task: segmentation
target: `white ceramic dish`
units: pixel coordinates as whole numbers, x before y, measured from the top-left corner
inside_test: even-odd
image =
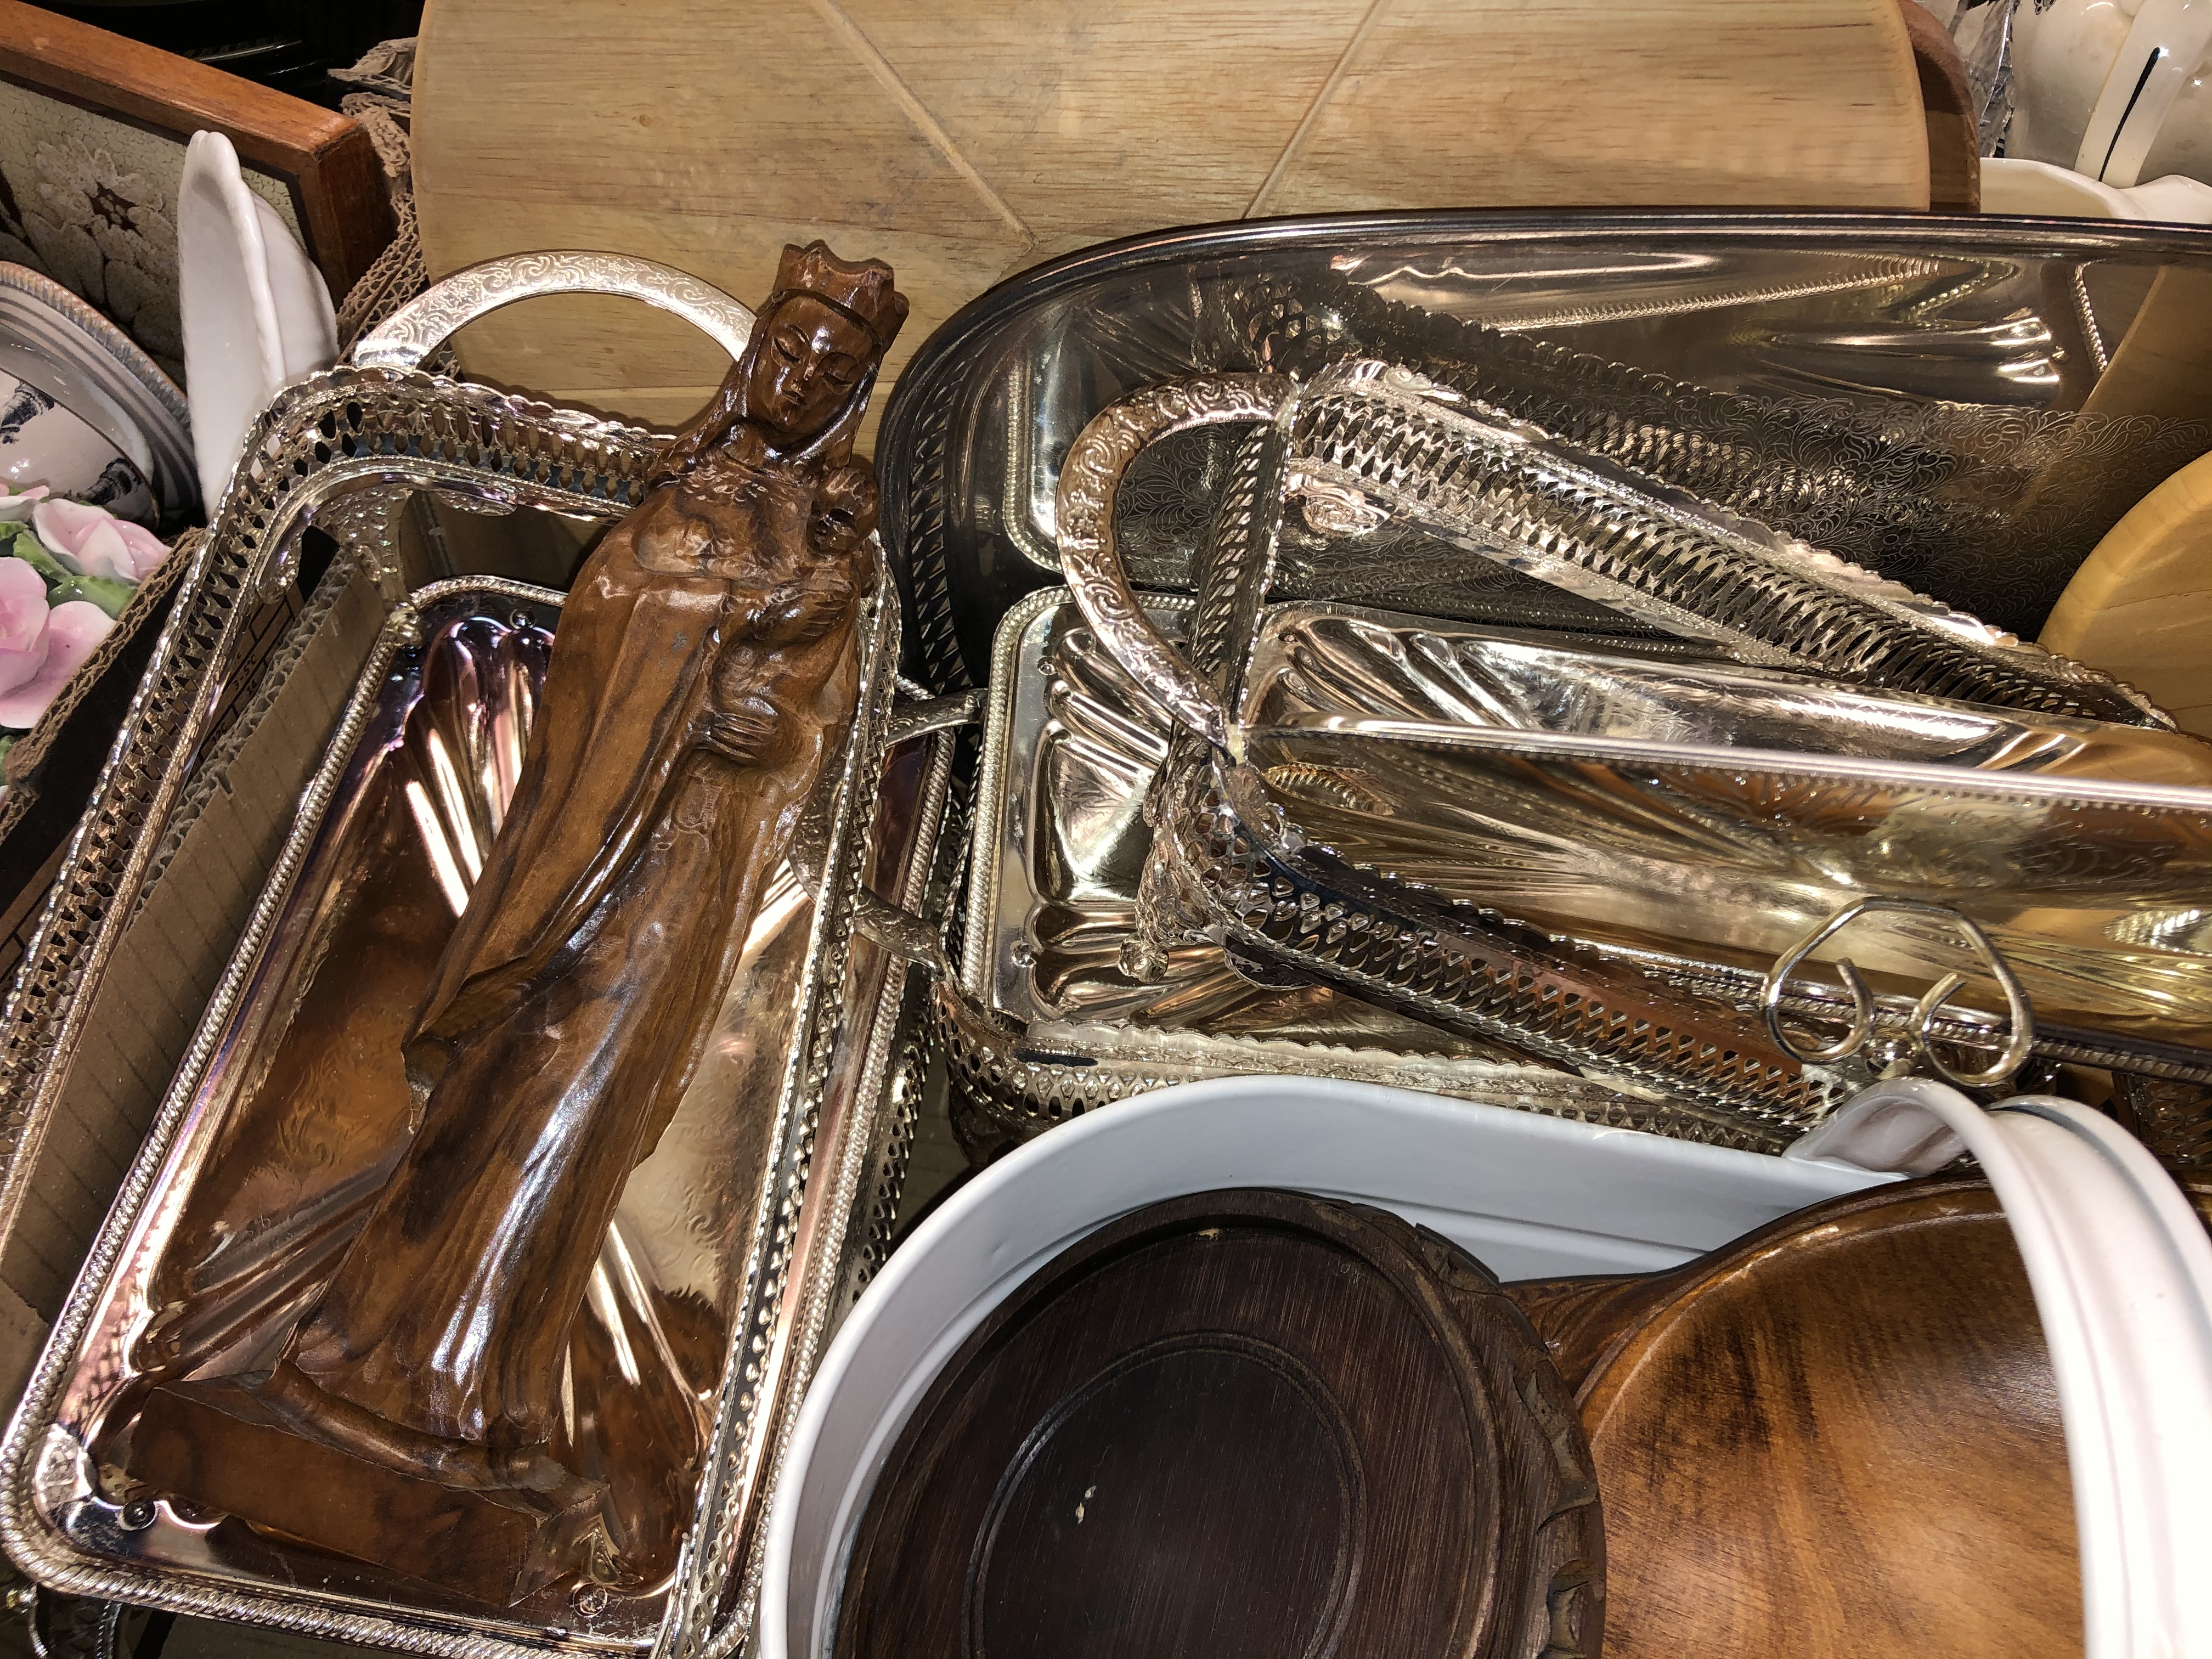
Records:
[[[1796,1208],[1895,1177],[1837,1164],[1776,1158],[1392,1089],[1285,1076],[1189,1083],[1097,1109],[1052,1130],[973,1177],[905,1241],[862,1297],[824,1356],[795,1424],[770,1514],[756,1650],[759,1659],[815,1659],[828,1650],[848,1540],[892,1442],[932,1378],[989,1310],[1046,1261],[1090,1231],[1138,1206],[1176,1195],[1236,1187],[1279,1187],[1374,1203],[1453,1238],[1504,1279],[1656,1270],[1674,1266]]]
[[[2082,216],[2190,224],[2212,223],[2212,186],[2176,173],[2123,189],[2048,162],[2012,158],[1985,158],[1982,163],[1982,210],[1984,213],[2047,216]]]
[[[0,368],[32,383],[108,439],[144,476],[161,518],[189,516],[198,502],[185,396],[123,331],[70,291],[27,267],[0,262]],[[54,482],[56,493],[76,493]]]
[[[278,386],[294,376],[327,368],[337,359],[336,316],[324,280],[274,210],[245,185],[234,149],[222,134],[201,131],[190,142],[178,198],[179,302],[200,492],[211,515],[216,511],[248,426]]]
[[[2208,46],[2212,46],[2212,0],[2022,0],[2013,14],[2015,112],[2007,145],[2008,155],[2066,166],[2090,178],[2123,187],[2173,173],[2212,181],[2212,85],[2203,73]]]

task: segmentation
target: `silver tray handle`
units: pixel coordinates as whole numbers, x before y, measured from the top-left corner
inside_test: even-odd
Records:
[[[575,250],[556,250],[507,255],[469,266],[440,281],[357,342],[351,356],[356,367],[412,369],[465,325],[511,303],[546,295],[597,294],[635,299],[682,318],[706,333],[733,359],[742,355],[755,319],[751,309],[703,281],[665,264],[635,256]]]
[[[1221,696],[1150,622],[1128,582],[1114,543],[1112,526],[1116,490],[1127,466],[1147,444],[1174,433],[1213,425],[1274,422],[1297,390],[1290,377],[1274,374],[1199,375],[1145,388],[1108,406],[1089,422],[1069,450],[1059,479],[1055,507],[1055,532],[1060,563],[1075,602],[1103,646],[1176,720],[1233,757],[1236,749],[1228,708]]]

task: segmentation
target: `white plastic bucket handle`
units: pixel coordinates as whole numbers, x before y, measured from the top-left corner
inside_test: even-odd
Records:
[[[1993,1186],[2021,1253],[2050,1352],[2064,1425],[2080,1541],[2087,1659],[2176,1659],[2212,1652],[2212,1240],[2179,1188],[2141,1144],[2098,1112],[2053,1096],[2017,1096],[1986,1110],[1947,1085],[1916,1079],[1876,1083],[1790,1149],[1789,1157],[1832,1158],[1923,1174],[1970,1150]]]
[[[2075,172],[2121,188],[2138,184],[2151,149],[2174,104],[2195,76],[2212,44],[2212,0],[2143,0],[2094,106],[2075,162]]]

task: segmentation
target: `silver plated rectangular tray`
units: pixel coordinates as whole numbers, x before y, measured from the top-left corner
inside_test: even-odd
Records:
[[[240,1095],[249,1120],[304,1050],[253,1045],[287,1026],[329,974],[284,990],[261,951],[343,974],[346,951],[313,960],[319,911],[284,908],[316,848],[354,845],[372,821],[413,849],[391,925],[435,931],[466,874],[465,823],[480,833],[518,738],[533,635],[553,596],[501,589],[484,625],[506,643],[450,684],[433,672],[425,746],[374,749],[386,784],[416,763],[422,802],[370,811],[334,753],[319,772],[311,757],[345,720],[370,731],[386,686],[344,692],[372,649],[398,658],[422,645],[406,516],[420,493],[495,514],[526,507],[604,523],[634,505],[659,441],[653,434],[408,369],[336,370],[293,384],[264,411],[160,646],[8,1006],[6,1213],[45,1202],[56,1114],[115,1113],[131,1138],[114,1208],[84,1222],[91,1253],[65,1294],[0,1455],[0,1526],[10,1554],[47,1587],[410,1650],[503,1656],[550,1647],[718,1655],[742,1643],[750,1621],[760,1520],[776,1478],[783,1421],[833,1321],[879,1260],[903,1169],[918,1051],[900,1035],[905,965],[848,926],[868,883],[897,903],[920,903],[945,796],[951,739],[938,735],[892,745],[878,774],[898,629],[887,590],[871,603],[868,699],[801,887],[782,889],[754,976],[781,1016],[743,1023],[702,1072],[730,1090],[765,1079],[740,1110],[658,1164],[663,1224],[681,1201],[698,1230],[647,1265],[625,1222],[604,1257],[606,1307],[586,1316],[642,1416],[623,1429],[664,1471],[657,1496],[630,1483],[634,1514],[682,1515],[679,1539],[652,1561],[658,1580],[489,1621],[426,1587],[264,1545],[120,1491],[85,1437],[120,1430],[138,1352],[133,1301],[176,1266],[160,1244],[268,1207],[211,1260],[212,1275],[156,1325],[198,1364],[245,1364],[283,1295],[344,1232],[349,1181],[373,1180],[374,1127],[329,1138],[298,1122],[307,1163],[215,1158],[207,1189],[192,1179]],[[311,528],[333,538],[328,571],[268,652],[253,637],[308,553]],[[165,1010],[120,1033],[102,1024],[148,972],[167,978]],[[325,1055],[295,1097],[331,1102],[350,1060]],[[221,950],[202,966],[176,945],[179,917]],[[269,798],[297,752],[301,795]],[[213,996],[171,1027],[200,974]],[[165,1097],[149,1076],[179,1068]]]
[[[532,1648],[551,1638],[619,1650],[649,1645],[670,1619],[711,1615],[712,1605],[685,1605],[686,1579],[737,1486],[763,1489],[741,1466],[771,1455],[776,1408],[793,1381],[769,1374],[810,1321],[818,1329],[854,1261],[843,1234],[866,1178],[828,1168],[842,1202],[807,1201],[834,1072],[846,1121],[824,1149],[863,1162],[884,1086],[890,1006],[882,962],[852,959],[848,905],[816,902],[787,866],[770,886],[703,1064],[668,1133],[628,1185],[572,1348],[571,1455],[613,1483],[612,1518],[635,1553],[622,1589],[564,1587],[497,1616],[364,1567],[292,1548],[118,1483],[135,1403],[154,1381],[265,1366],[406,1139],[409,1104],[396,1039],[465,896],[519,770],[559,596],[477,578],[430,587],[395,612],[378,639],[270,883],[55,1339],[18,1431],[39,1439],[15,1507],[15,1540],[51,1580],[131,1598],[383,1641]],[[896,888],[926,853],[927,768],[895,768],[878,801],[880,723],[896,618],[880,603],[870,616],[863,668],[868,707],[830,785],[827,872],[856,881],[870,853]]]
[[[986,713],[971,865],[957,979],[939,988],[939,1030],[966,1096],[960,1127],[973,1148],[984,1153],[1089,1108],[1169,1084],[1205,1077],[1272,1072],[1382,1083],[1722,1145],[1778,1152],[1788,1138],[1732,1115],[1579,1076],[1499,1044],[1455,1035],[1316,983],[1261,985],[1231,963],[1218,943],[1190,939],[1173,949],[1158,978],[1133,976],[1121,959],[1136,929],[1140,881],[1155,834],[1143,808],[1169,750],[1174,725],[1162,708],[1099,648],[1065,589],[1051,588],[1018,603],[1001,624]],[[1192,601],[1155,595],[1148,608],[1161,628],[1180,637]]]
[[[2142,371],[2212,300],[2212,232],[2168,225],[1778,212],[1726,214],[1437,213],[1351,216],[1156,233],[1054,261],[981,297],[936,332],[904,373],[884,422],[884,533],[908,598],[914,667],[940,691],[984,681],[996,619],[1021,594],[1054,580],[1061,560],[1055,486],[1067,447],[1093,416],[1140,386],[1198,374],[1266,371],[1307,378],[1349,356],[1396,362],[1508,421],[1535,425],[1594,458],[1764,523],[2030,638],[2082,557],[2145,491],[2212,446],[2212,422],[2185,387],[2160,390]],[[1230,470],[1233,436],[1201,430],[1162,443],[1131,473],[1122,524],[1128,571],[1139,588],[1182,590]],[[1422,562],[1418,543],[1349,569],[1325,544],[1295,538],[1284,550],[1283,593],[1498,622],[1499,601],[1528,613],[1532,586],[1496,571]],[[1589,614],[1557,596],[1559,626]]]
[[[1291,604],[1267,612],[1244,686],[1245,760],[1298,836],[1349,863],[1571,936],[1708,954],[1756,975],[1846,905],[1871,895],[1921,900],[1976,921],[2014,969],[2043,1023],[2203,1047],[2212,1041],[2212,744],[2177,732],[1906,696],[1723,661],[1670,659],[1345,607]],[[1960,938],[1925,911],[1875,914],[1823,949],[1913,993],[1959,964]]]
[[[1096,416],[1069,449],[1055,501],[1059,554],[1099,644],[1183,730],[1146,813],[1164,830],[1139,925],[1153,972],[1167,944],[1195,935],[1417,1018],[1596,1074],[1802,1125],[1860,1073],[1816,1069],[1845,1051],[1790,1039],[1774,1018],[1778,981],[1833,932],[1874,911],[1879,966],[1942,983],[1909,1008],[1923,1040],[1979,957],[2005,1001],[1998,1065],[1960,1073],[1921,1041],[1921,1055],[1954,1081],[2012,1075],[2036,1046],[2030,1015],[2043,999],[2067,1060],[2164,1068],[2207,1033],[2188,996],[2191,919],[2209,893],[2189,847],[2205,819],[2207,749],[2120,684],[1759,523],[1618,467],[1404,367],[1352,358],[1300,381],[1279,374],[1200,374],[1138,389]],[[1705,655],[1735,672],[1678,670],[1663,702],[1577,709],[1562,650],[1516,708],[1475,665],[1476,634],[1445,620],[1387,619],[1335,599],[1298,612],[1276,607],[1285,548],[1299,518],[1340,568],[1400,574],[1398,532],[1427,538],[1403,583],[1431,600],[1462,571],[1504,570],[1586,607],[1585,630],[1654,652]],[[1217,533],[1193,562],[1201,593],[1192,652],[1152,627],[1121,557],[1123,492],[1146,451],[1176,434],[1243,428]],[[1620,945],[1734,960],[1663,994]],[[1703,997],[1748,954],[1758,1011]],[[1990,766],[1923,728],[1966,723],[2004,750]],[[1595,937],[1613,960],[1524,936],[1528,925]],[[2011,819],[1991,817],[1990,796],[2019,802]]]
[[[17,1428],[30,1455],[12,1506],[13,1540],[46,1578],[108,1595],[365,1639],[486,1653],[562,1644],[636,1650],[673,1629],[702,1638],[715,1608],[696,1565],[728,1524],[740,1559],[770,1477],[780,1406],[794,1396],[809,1344],[860,1267],[872,1189],[894,1178],[881,1123],[898,988],[878,952],[852,951],[849,903],[816,901],[787,864],[770,883],[699,1073],[657,1150],[630,1176],[570,1349],[566,1455],[611,1482],[608,1519],[629,1559],[610,1584],[560,1585],[499,1614],[368,1567],[304,1550],[132,1486],[121,1474],[137,1405],[157,1382],[263,1370],[355,1229],[408,1134],[410,1106],[398,1045],[518,778],[560,600],[556,593],[488,579],[459,579],[423,590],[395,611],[376,641],[271,878],[60,1326]],[[927,861],[932,769],[914,757],[884,774],[879,741],[896,635],[895,608],[877,602],[865,621],[863,715],[825,784],[826,871],[836,883],[876,873],[898,891]]]

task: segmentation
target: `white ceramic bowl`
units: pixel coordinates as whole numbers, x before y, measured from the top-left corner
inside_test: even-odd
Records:
[[[2142,1146],[2111,1120],[2080,1103],[2049,1096],[2016,1096],[1985,1110],[1954,1090],[1924,1078],[1878,1081],[1790,1149],[1788,1156],[1821,1155],[1933,1170],[1963,1150],[1972,1153],[2001,1202],[2025,1267],[2048,1347],[2065,1437],[2078,1524],[2087,1659],[2142,1659],[2212,1652],[2212,1584],[2202,1565],[2212,1546],[2212,1243],[2189,1199]]]
[[[1504,1279],[1657,1270],[1674,1266],[1795,1209],[1896,1177],[1843,1165],[1724,1150],[1395,1089],[1285,1077],[1249,1077],[1182,1085],[1093,1111],[1044,1134],[977,1175],[913,1231],[861,1298],[823,1357],[794,1424],[770,1512],[757,1642],[758,1659],[816,1659],[829,1650],[848,1542],[890,1445],[929,1382],[991,1309],[1051,1257],[1090,1231],[1140,1206],[1181,1194],[1238,1187],[1278,1187],[1373,1203],[1453,1238]]]

